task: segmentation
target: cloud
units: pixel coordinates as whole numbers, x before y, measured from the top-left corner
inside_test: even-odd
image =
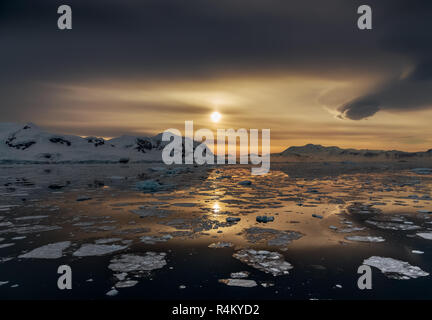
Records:
[[[338,108],[339,113],[338,117],[342,119],[361,120],[372,116],[382,110],[393,112],[406,112],[430,108],[432,108],[432,68],[428,67],[431,63],[421,63],[409,76],[397,79],[389,80],[374,91],[357,98],[343,105]]]

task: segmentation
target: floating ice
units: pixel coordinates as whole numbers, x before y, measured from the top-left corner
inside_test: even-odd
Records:
[[[157,181],[153,180],[144,180],[146,181],[137,182],[136,185],[135,185],[138,190],[146,192],[154,192],[160,190],[162,187]]]
[[[0,249],[9,247],[15,245],[14,243],[4,243],[6,244],[1,244],[0,247]]]
[[[48,217],[47,215],[39,215],[35,216],[28,216],[15,218],[15,220],[20,220],[18,221],[25,220],[42,219]]]
[[[419,250],[412,250],[411,252],[414,254],[424,254],[424,252]]]
[[[112,289],[105,294],[108,296],[116,296],[118,293],[119,292],[115,289]]]
[[[154,244],[157,242],[164,242],[172,239],[174,237],[169,234],[158,237],[156,236],[143,236],[140,238],[141,242],[148,244]]]
[[[292,269],[293,267],[291,264],[285,261],[283,255],[277,252],[273,252],[262,250],[257,251],[252,249],[245,249],[237,252],[233,254],[233,257],[257,269],[266,273],[270,273],[274,276],[289,274],[288,270]]]
[[[256,221],[261,223],[265,223],[269,222],[274,221],[274,216],[257,216],[256,219]]]
[[[384,242],[385,240],[385,239],[381,237],[367,236],[347,236],[344,238],[351,241],[366,242]]]
[[[416,235],[424,239],[431,240],[432,240],[432,232],[424,232],[422,233],[416,233]]]
[[[82,257],[89,256],[99,256],[112,253],[118,251],[126,249],[128,246],[115,245],[93,244],[83,244],[78,250],[73,253],[74,256]]]
[[[123,240],[120,238],[107,238],[105,239],[99,239],[94,242],[97,244],[105,244],[121,241]]]
[[[257,284],[254,280],[238,279],[220,279],[219,282],[223,283],[229,286],[248,287],[253,287],[257,286]]]
[[[236,279],[246,278],[248,277],[250,273],[247,271],[241,271],[239,272],[235,272],[230,274],[230,277]]]
[[[369,224],[373,225],[381,229],[394,230],[406,231],[413,230],[421,229],[421,227],[411,224],[398,223],[392,222],[375,221],[369,220],[364,221]]]
[[[121,281],[116,283],[115,286],[117,288],[124,288],[136,286],[135,285],[139,282],[135,280],[127,280],[125,281]]]
[[[23,258],[46,259],[57,259],[62,257],[63,251],[71,245],[71,241],[65,241],[63,242],[59,242],[46,245],[43,246],[35,249],[27,253],[20,255],[19,258]]]
[[[232,247],[233,245],[233,243],[229,242],[215,242],[217,243],[213,243],[208,246],[210,248],[223,248]]]
[[[390,278],[404,280],[417,278],[423,276],[428,276],[429,274],[418,267],[411,265],[407,262],[390,258],[375,256],[373,256],[364,260],[363,264],[378,268],[385,275]]]
[[[161,253],[151,252],[146,252],[145,256],[129,254],[124,254],[119,257],[116,257],[112,259],[108,267],[110,270],[117,272],[130,272],[149,271],[162,268],[166,265],[166,253],[162,252]]]
[[[0,231],[0,234],[9,233],[25,234],[32,233],[36,233],[50,231],[61,229],[63,229],[61,227],[57,226],[35,225],[30,226],[24,225],[26,226],[19,226]]]
[[[432,168],[415,168],[411,170],[413,172],[417,174],[425,175],[432,174]]]

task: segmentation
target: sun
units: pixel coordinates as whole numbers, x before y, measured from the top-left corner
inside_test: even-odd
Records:
[[[219,122],[222,116],[219,112],[214,112],[211,114],[211,118],[212,122],[216,122],[215,123]]]

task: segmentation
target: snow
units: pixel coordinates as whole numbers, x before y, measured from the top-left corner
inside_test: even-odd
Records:
[[[19,256],[19,258],[23,258],[46,259],[57,259],[62,257],[63,251],[71,245],[71,241],[65,241],[63,242],[59,242],[46,245],[43,246],[35,249],[29,252]]]
[[[128,159],[132,162],[147,161],[162,161],[161,155],[163,147],[168,143],[161,140],[162,133],[152,137],[134,136],[123,136],[109,140],[105,140],[101,138],[90,137],[84,138],[77,136],[51,133],[43,130],[34,124],[0,123],[0,162],[49,163],[108,162],[119,162]]]

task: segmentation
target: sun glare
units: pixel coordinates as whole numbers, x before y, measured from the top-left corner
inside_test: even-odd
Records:
[[[219,122],[222,116],[219,112],[214,112],[211,114],[211,118],[212,122],[216,122],[215,123]]]

